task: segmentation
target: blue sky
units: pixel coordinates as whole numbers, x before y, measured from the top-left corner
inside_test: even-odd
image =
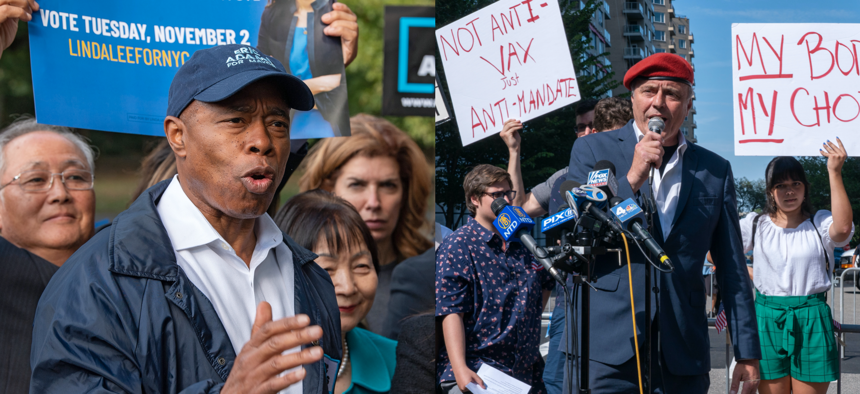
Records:
[[[676,13],[687,16],[690,20],[690,30],[696,39],[693,44],[696,85],[697,137],[700,145],[719,154],[730,161],[736,178],[762,179],[765,168],[771,157],[734,156],[733,125],[731,53],[731,23],[860,23],[860,0],[825,1],[771,0],[742,1],[738,0],[678,0],[673,2]],[[848,152],[855,156],[859,152]]]

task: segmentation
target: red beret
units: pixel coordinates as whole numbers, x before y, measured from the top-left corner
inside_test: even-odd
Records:
[[[636,64],[628,70],[624,77],[623,82],[624,87],[630,90],[633,82],[637,78],[668,80],[690,84],[694,81],[694,74],[691,65],[683,58],[675,54],[663,53],[657,53],[646,58]]]

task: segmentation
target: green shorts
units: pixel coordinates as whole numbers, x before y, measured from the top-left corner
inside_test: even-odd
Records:
[[[831,382],[839,377],[839,362],[830,307],[825,303],[825,293],[802,296],[771,296],[763,295],[756,290],[756,315],[762,352],[761,369],[761,379],[766,380],[778,379],[789,375],[795,379],[806,382]]]

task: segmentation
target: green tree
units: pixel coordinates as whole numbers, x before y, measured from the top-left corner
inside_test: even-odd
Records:
[[[826,209],[831,210],[831,199],[829,175],[827,168],[827,159],[822,157],[800,157],[798,159],[804,168],[807,179],[810,184],[810,202],[814,210]],[[842,171],[842,176],[846,191],[854,213],[854,221],[856,227],[860,221],[860,199],[855,197],[860,195],[860,158],[854,157],[849,157],[843,166]],[[860,235],[856,231],[851,243],[854,245],[860,241]]]
[[[487,138],[463,148],[455,120],[436,127],[436,202],[445,218],[446,224],[458,223],[465,213],[465,198],[462,186],[464,177],[475,165],[485,163],[505,167],[508,157],[507,149],[499,137]],[[525,185],[535,185],[545,180],[552,174],[568,164],[572,145],[576,138],[574,106],[568,106],[536,119],[525,122],[522,134],[522,154],[521,163]],[[616,87],[618,83],[612,79],[614,74],[597,57],[586,52],[590,47],[588,38],[589,26],[592,15],[603,2],[588,0],[580,10],[580,1],[562,2],[562,18],[575,70],[587,70],[597,66],[606,67],[609,73],[593,74],[580,73],[577,80],[582,98],[597,98]],[[486,0],[470,1],[448,1],[439,3],[436,8],[437,26],[444,26],[493,3]],[[441,60],[437,53],[437,69],[443,82],[446,76],[441,66]],[[447,87],[443,86],[443,90],[448,94]]]
[[[9,48],[4,51],[0,60],[0,127],[4,127],[13,121],[12,115],[29,114],[34,114],[34,106],[29,51],[29,43],[27,31],[27,23],[19,22],[18,31],[15,39]]]
[[[735,180],[735,187],[737,198],[737,207],[739,212],[761,212],[766,203],[766,196],[765,192],[766,184],[764,179],[755,180],[751,181],[745,177]]]

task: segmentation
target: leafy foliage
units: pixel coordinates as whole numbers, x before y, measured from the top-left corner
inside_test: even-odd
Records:
[[[455,120],[436,127],[436,202],[445,217],[446,224],[458,223],[465,212],[465,196],[462,186],[465,175],[477,164],[492,164],[504,167],[508,159],[508,151],[500,137],[490,137],[463,148]],[[540,184],[555,172],[568,165],[571,147],[576,138],[574,106],[568,106],[536,119],[525,122],[522,134],[522,153],[521,164],[525,186]],[[605,74],[587,74],[581,72],[577,79],[582,98],[598,98],[615,88],[618,84],[608,66],[604,66],[598,57],[587,52],[590,47],[588,37],[590,19],[601,3],[595,0],[588,0],[583,8],[578,8],[580,1],[561,2],[563,22],[575,70],[586,70],[598,65],[606,68],[609,72]],[[440,2],[436,8],[437,26],[444,26],[493,3],[485,0]],[[437,53],[437,71],[444,82],[446,76]],[[448,95],[447,86],[442,86],[444,92]],[[455,211],[461,212],[456,218]]]
[[[29,43],[26,23],[20,22],[18,26],[18,30],[16,38],[8,49],[4,51],[0,60],[0,127],[4,127],[14,120],[11,116],[25,114],[34,114],[34,107],[32,83],[30,66]]]
[[[745,177],[735,180],[735,186],[737,201],[737,207],[739,212],[761,212],[765,206],[766,202],[766,184],[764,179],[754,180],[750,180]]]

